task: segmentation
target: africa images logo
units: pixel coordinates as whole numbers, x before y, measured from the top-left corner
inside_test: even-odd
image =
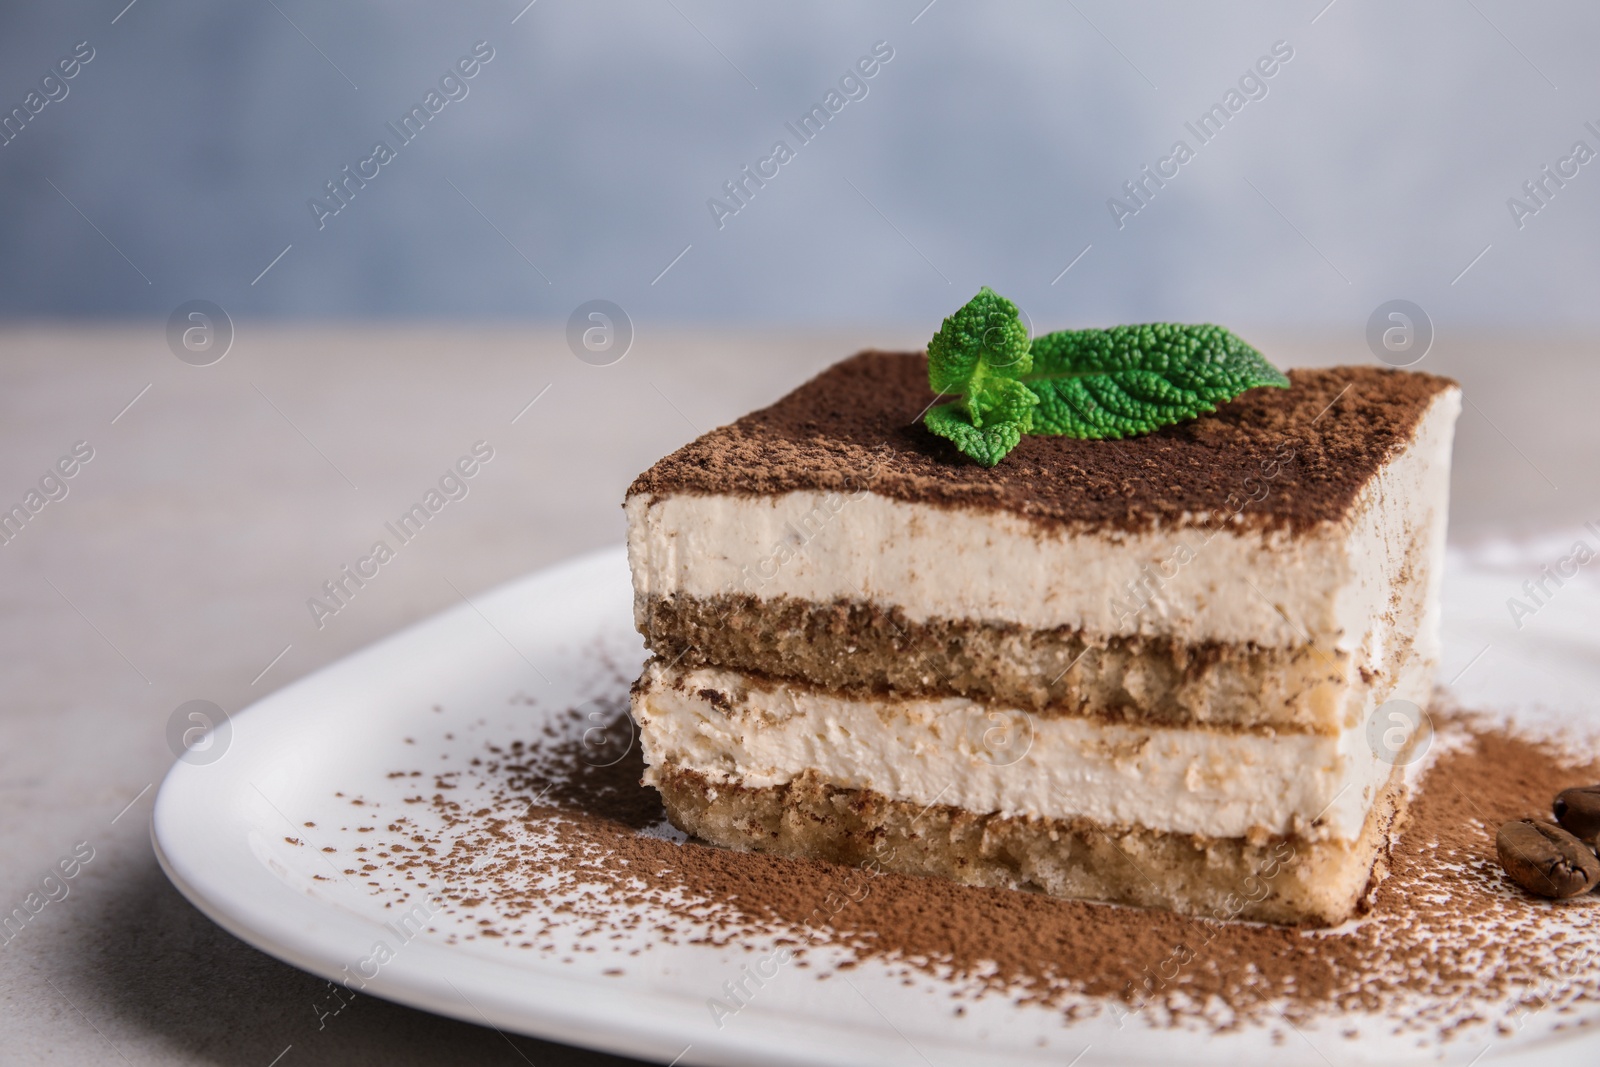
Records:
[[[1169,154],[1156,161],[1153,171],[1148,163],[1141,168],[1139,175],[1123,183],[1124,200],[1114,196],[1105,202],[1112,220],[1120,231],[1125,227],[1127,219],[1141,212],[1167,182],[1178,177],[1182,167],[1195,158],[1199,149],[1218,137],[1229,122],[1250,102],[1264,99],[1269,93],[1269,82],[1294,56],[1294,49],[1287,41],[1279,40],[1272,45],[1269,54],[1263,55],[1238,78],[1236,88],[1231,87],[1195,120],[1183,124],[1195,142],[1193,146],[1184,138],[1176,139]]]
[[[437,89],[429,88],[419,103],[415,103],[400,117],[398,125],[392,121],[385,126],[395,143],[383,138],[375,142],[369,155],[355,164],[354,170],[348,165],[343,166],[336,178],[325,183],[326,199],[311,197],[307,204],[319,231],[325,227],[327,218],[339,214],[368,183],[379,176],[383,167],[398,157],[399,151],[418,137],[431,120],[440,114],[448,104],[465,100],[470,91],[469,81],[480,73],[483,66],[495,58],[495,51],[485,40],[473,44],[470,55],[462,57],[440,77]]]
[[[724,200],[717,197],[708,198],[706,205],[718,230],[724,229],[727,219],[739,213],[769,181],[777,177],[781,168],[797,157],[797,149],[815,140],[831,120],[842,112],[848,103],[865,99],[870,90],[869,82],[894,58],[895,51],[887,41],[878,41],[872,47],[870,54],[862,56],[838,80],[838,88],[829,88],[820,103],[815,104],[795,121],[785,123],[786,130],[794,136],[796,144],[792,148],[786,139],[776,140],[767,156],[758,159],[753,169],[750,165],[743,166],[737,177],[723,183]]]

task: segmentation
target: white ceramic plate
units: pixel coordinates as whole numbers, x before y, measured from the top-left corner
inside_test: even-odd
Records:
[[[152,817],[156,851],[171,880],[196,906],[230,932],[293,965],[334,980],[373,956],[375,943],[397,941],[380,895],[339,875],[319,846],[356,847],[349,806],[335,792],[398,804],[402,793],[390,772],[443,757],[433,750],[533,736],[543,717],[617,691],[618,681],[595,670],[595,649],[603,649],[625,675],[643,660],[643,648],[631,625],[631,596],[624,554],[618,549],[592,554],[488,592],[308,677],[232,717],[225,754],[211,763],[177,762],[163,783]],[[1566,1063],[1600,1058],[1600,1034],[1565,1038],[1535,1021],[1508,1038],[1453,1043],[1442,1051],[1341,1040],[1339,1022],[1303,1028],[1281,1045],[1266,1026],[1215,1037],[1093,1018],[1069,1026],[1058,1012],[988,996],[953,1015],[948,990],[932,978],[905,984],[902,974],[868,961],[835,982],[818,980],[826,966],[786,970],[735,1017],[715,1026],[706,1001],[752,957],[736,948],[652,944],[614,975],[618,959],[647,940],[628,934],[613,950],[558,958],[490,939],[463,940],[439,917],[440,931],[402,942],[362,991],[412,1006],[508,1030],[663,1062],[716,1065],[925,1065],[1119,1063],[1439,1062],[1544,1063],[1552,1053]],[[1589,727],[1600,721],[1600,645],[1590,623],[1600,602],[1594,583],[1573,582],[1516,631],[1505,604],[1527,574],[1526,553],[1453,554],[1446,594],[1447,650],[1443,673],[1467,705]],[[1557,545],[1532,548],[1536,562],[1559,557]],[[507,700],[518,693],[537,694],[537,706]]]

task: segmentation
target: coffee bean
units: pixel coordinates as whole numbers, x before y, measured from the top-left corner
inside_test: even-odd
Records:
[[[1558,823],[1575,836],[1585,841],[1593,842],[1600,833],[1600,784],[1563,790],[1556,798],[1553,805],[1553,812]]]
[[[1560,827],[1540,819],[1527,818],[1505,823],[1498,832],[1496,842],[1499,861],[1509,876],[1530,893],[1552,898],[1564,898],[1588,891],[1600,882],[1600,861],[1588,845]]]

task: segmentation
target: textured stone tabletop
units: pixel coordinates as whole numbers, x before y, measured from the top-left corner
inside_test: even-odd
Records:
[[[169,352],[163,323],[101,327],[13,326],[0,331],[0,510],[20,503],[42,480],[53,497],[0,547],[0,857],[0,913],[11,913],[74,848],[93,858],[0,949],[1,1060],[155,1064],[598,1064],[624,1061],[436,1017],[364,996],[321,1028],[314,1005],[325,983],[258,952],[215,927],[171,888],[153,858],[148,827],[154,789],[173,758],[166,729],[179,704],[202,698],[235,712],[265,693],[482,589],[623,537],[621,495],[634,474],[696,434],[761,405],[858,347],[917,347],[927,330],[876,331],[841,337],[683,332],[638,338],[624,360],[603,368],[578,361],[557,330],[239,326],[231,352],[211,367],[188,366]],[[1587,342],[1440,338],[1420,368],[1459,378],[1467,396],[1456,448],[1452,537],[1460,539],[1560,531],[1600,517],[1600,422],[1587,411],[1600,391],[1600,365]],[[305,602],[477,441],[495,450],[469,489],[320,629]],[[1250,336],[1280,366],[1373,361],[1360,336],[1324,341]]]

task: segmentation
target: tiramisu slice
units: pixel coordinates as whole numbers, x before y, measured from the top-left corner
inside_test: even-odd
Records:
[[[1253,389],[1209,414],[1121,441],[1025,435],[992,470],[968,461],[917,422],[933,401],[925,355],[866,352],[837,365],[777,403],[688,444],[637,478],[626,499],[637,623],[654,655],[635,688],[633,706],[652,783],[678,827],[712,843],[946,877],[959,881],[1232,918],[1323,924],[1342,922],[1359,901],[1397,809],[1407,738],[1377,713],[1391,700],[1427,705],[1434,676],[1451,441],[1460,392],[1445,378],[1358,366],[1291,372],[1289,389]]]

